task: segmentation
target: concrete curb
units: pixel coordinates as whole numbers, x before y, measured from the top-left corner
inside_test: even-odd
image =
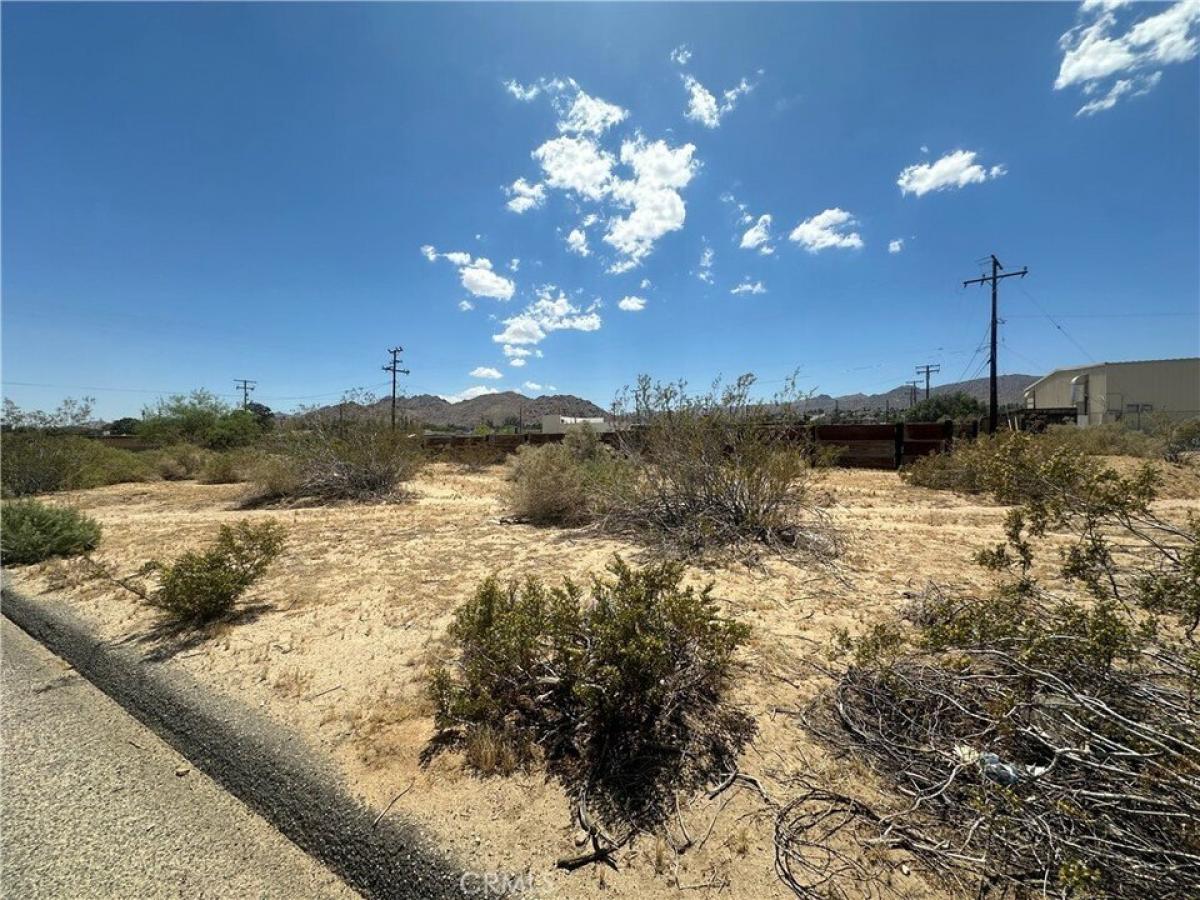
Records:
[[[347,792],[333,766],[310,751],[301,737],[246,706],[217,696],[188,674],[147,663],[128,648],[97,640],[63,602],[27,599],[4,585],[0,610],[12,622],[76,668],[78,672],[191,761],[193,765],[261,815],[291,841],[339,874],[352,887],[368,898],[461,898],[460,867],[446,855],[437,853],[414,827],[385,820],[374,826],[375,815]]]

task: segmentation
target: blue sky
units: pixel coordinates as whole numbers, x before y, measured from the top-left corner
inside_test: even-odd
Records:
[[[798,367],[806,387],[834,393],[884,390],[913,377],[916,363],[941,363],[943,382],[983,372],[987,292],[960,287],[989,252],[1032,273],[1003,285],[1001,372],[1035,372],[1095,360],[1196,355],[1200,350],[1200,74],[1200,2],[1171,4],[447,5],[10,5],[3,8],[3,371],[5,395],[26,406],[52,405],[64,395],[94,394],[102,416],[134,413],[156,393],[202,386],[232,396],[234,377],[258,379],[257,398],[276,408],[333,400],[343,388],[382,385],[387,346],[404,345],[408,392],[453,395],[492,389],[573,392],[604,404],[639,372],[701,384],[752,370],[770,387]]]

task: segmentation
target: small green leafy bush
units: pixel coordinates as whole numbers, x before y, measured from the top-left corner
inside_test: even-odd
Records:
[[[282,553],[286,529],[276,522],[269,520],[261,523],[240,522],[235,525],[222,525],[214,545],[203,551],[186,551],[170,563],[152,562],[146,568],[146,573],[155,572],[159,577],[159,588],[148,596],[149,601],[173,620],[182,624],[202,624],[224,616],[231,612],[238,599],[260,578],[267,568]]]
[[[101,527],[93,519],[73,508],[46,504],[32,499],[21,499],[4,504],[0,512],[0,556],[5,564],[31,564],[53,557],[69,557],[89,552],[97,546],[101,535]]]
[[[552,589],[535,580],[504,584],[489,578],[457,612],[449,633],[459,653],[456,662],[435,672],[431,682],[439,744],[455,743],[508,765],[529,764],[539,757],[591,814],[608,823],[639,827],[656,824],[671,808],[677,792],[695,790],[716,773],[732,771],[738,753],[755,731],[753,720],[729,701],[735,654],[748,635],[747,626],[719,617],[710,589],[682,588],[683,567],[669,563],[633,570],[618,558],[610,567],[610,577],[593,578],[590,602],[584,602],[584,590],[570,582]]]
[[[139,437],[158,445],[186,443],[214,450],[221,450],[250,445],[258,440],[271,426],[270,411],[261,406],[266,415],[249,410],[236,409],[208,391],[198,390],[188,395],[172,395],[145,409],[136,432]]]

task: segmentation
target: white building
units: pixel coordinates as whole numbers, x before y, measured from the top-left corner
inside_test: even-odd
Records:
[[[579,417],[555,415],[542,415],[541,420],[542,434],[564,434],[571,429],[587,426],[597,433],[606,433],[613,430],[610,424],[602,417]]]
[[[1077,425],[1083,426],[1120,421],[1138,425],[1154,414],[1165,414],[1172,418],[1200,417],[1200,357],[1096,364],[1058,369],[1031,384],[1024,392],[1026,410],[1061,410],[1074,408]]]

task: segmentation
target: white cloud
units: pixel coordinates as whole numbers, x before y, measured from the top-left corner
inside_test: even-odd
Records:
[[[542,90],[542,86],[536,83],[528,85],[522,85],[514,80],[510,80],[504,83],[504,85],[507,91],[519,100],[526,102],[531,101],[541,94]]]
[[[512,281],[494,272],[489,261],[485,259],[476,259],[470,264],[459,269],[462,286],[475,296],[486,297],[508,301],[512,296],[516,287]]]
[[[761,281],[756,281],[751,283],[748,279],[732,289],[730,293],[734,295],[741,295],[745,294],[752,295],[759,295],[767,292],[765,287]]]
[[[613,274],[637,268],[662,236],[683,227],[687,209],[679,192],[690,182],[698,167],[693,144],[672,147],[662,140],[648,141],[640,134],[621,143],[619,156],[601,146],[600,139],[604,132],[628,116],[627,110],[588,95],[571,78],[554,82],[539,81],[542,89],[552,95],[559,114],[558,129],[562,134],[541,144],[530,154],[541,166],[544,186],[569,192],[584,200],[611,205],[615,214],[602,216],[607,226],[603,239],[618,254],[607,270]],[[582,229],[601,221],[602,215],[590,211],[582,222]],[[618,163],[632,170],[632,176],[624,179],[615,172]],[[572,242],[573,249],[585,246],[578,236]]]
[[[1096,92],[1105,80],[1117,75],[1135,73],[1151,68],[1188,62],[1200,54],[1200,2],[1196,0],[1180,0],[1165,7],[1160,4],[1134,4],[1126,8],[1139,11],[1155,10],[1154,14],[1145,16],[1130,24],[1129,17],[1119,17],[1115,11],[1126,4],[1098,1],[1081,4],[1078,24],[1060,37],[1059,44],[1063,56],[1054,86],[1057,91],[1078,84],[1087,96]],[[1120,99],[1147,93],[1159,83],[1160,72],[1135,78],[1129,77],[1116,80],[1101,99],[1090,101],[1076,115],[1091,115],[1114,106]],[[1119,18],[1125,18],[1125,32],[1120,34]]]
[[[451,403],[456,403],[482,396],[498,393],[497,389],[492,387],[481,385],[477,385],[468,388],[458,394],[446,395],[438,395],[443,399]]]
[[[613,201],[630,209],[629,214],[610,219],[604,241],[616,249],[624,258],[609,268],[611,272],[626,271],[637,266],[652,252],[655,242],[664,235],[682,228],[686,217],[686,208],[679,191],[691,181],[699,165],[693,157],[695,149],[693,143],[671,148],[665,141],[647,142],[639,135],[635,140],[623,142],[620,155],[621,161],[633,170],[634,179],[618,181],[612,188]]]
[[[468,300],[464,299],[459,302],[458,307],[461,311],[465,312],[473,310],[476,307]]]
[[[619,123],[629,116],[628,111],[616,105],[590,95],[578,88],[574,98],[558,123],[558,128],[562,133],[601,135],[610,127]]]
[[[547,141],[532,152],[532,157],[540,163],[545,174],[545,182],[551,187],[574,192],[589,200],[600,200],[611,191],[614,178],[612,168],[615,163],[615,158],[591,139],[565,136]]]
[[[525,381],[522,386],[528,390],[535,391],[540,391],[543,389],[543,385],[532,381]]]
[[[427,260],[433,261],[440,257],[450,262],[458,268],[462,285],[473,295],[509,301],[515,290],[515,284],[510,280],[492,271],[492,263],[484,257],[473,259],[470,254],[462,251],[455,251],[439,254],[431,245],[425,245],[420,250]],[[460,301],[459,308],[466,311],[474,307],[468,300]]]
[[[586,233],[582,230],[577,228],[572,230],[567,236],[566,242],[570,251],[584,257],[589,256],[591,252],[588,246]]]
[[[520,214],[543,205],[545,201],[545,186],[539,183],[530,184],[523,178],[519,178],[504,190],[510,198],[506,206],[510,211]]]
[[[1157,71],[1148,75],[1136,75],[1129,79],[1118,79],[1104,96],[1090,101],[1076,111],[1076,116],[1089,116],[1111,108],[1123,97],[1134,97],[1144,95],[1158,85],[1162,77],[1162,71]]]
[[[739,98],[753,90],[755,86],[742,77],[738,85],[723,92],[723,98],[721,102],[696,79],[690,75],[683,75],[684,87],[688,93],[688,107],[685,113],[686,118],[696,121],[710,129],[718,127],[722,118],[734,109]]]
[[[584,310],[571,303],[565,294],[551,285],[539,289],[539,299],[515,316],[503,320],[504,330],[492,336],[494,342],[514,346],[538,344],[554,331],[563,330],[595,331],[601,327],[602,321],[595,309],[595,305]]]
[[[503,348],[503,352],[506,357],[515,358],[521,358],[531,356],[533,351],[520,347],[506,344]]]
[[[650,288],[652,283],[649,278],[643,278],[640,283],[640,287],[642,290],[646,290]]]
[[[524,358],[514,358],[509,361],[510,366],[519,368],[525,366],[528,361]]]
[[[500,371],[492,367],[478,366],[469,373],[470,377],[477,378],[499,379],[503,377]]]
[[[832,248],[862,248],[863,242],[858,233],[848,230],[858,224],[852,214],[839,208],[832,208],[824,211],[798,224],[789,235],[790,240],[800,243],[808,252],[813,253]]]
[[[684,43],[672,50],[669,56],[670,60],[680,66],[686,66],[690,60],[693,54],[689,47]]]
[[[618,302],[619,309],[631,312],[635,312],[643,310],[646,305],[646,300],[636,296],[626,296]]]
[[[926,145],[921,145],[920,150],[923,154],[928,154],[930,151],[929,147]]]
[[[903,251],[904,244],[904,239],[898,238],[890,241],[888,245],[888,252],[891,254],[897,254]]]
[[[934,162],[911,165],[902,170],[896,182],[904,195],[912,193],[919,197],[930,192],[962,187],[974,183],[981,183],[1004,175],[1007,171],[1003,165],[996,165],[987,170],[976,162],[977,153],[973,151],[957,150],[943,156]]]
[[[520,262],[521,262],[519,258],[512,258],[509,263],[508,266],[509,271],[516,273],[520,267]]]
[[[705,247],[701,254],[697,276],[700,280],[710,284],[713,283],[713,278],[712,269],[715,255],[712,247]]]
[[[743,234],[740,245],[744,249],[757,249],[762,255],[768,255],[774,252],[774,248],[771,244],[770,228],[772,223],[772,215],[764,214],[758,218],[756,223]]]

